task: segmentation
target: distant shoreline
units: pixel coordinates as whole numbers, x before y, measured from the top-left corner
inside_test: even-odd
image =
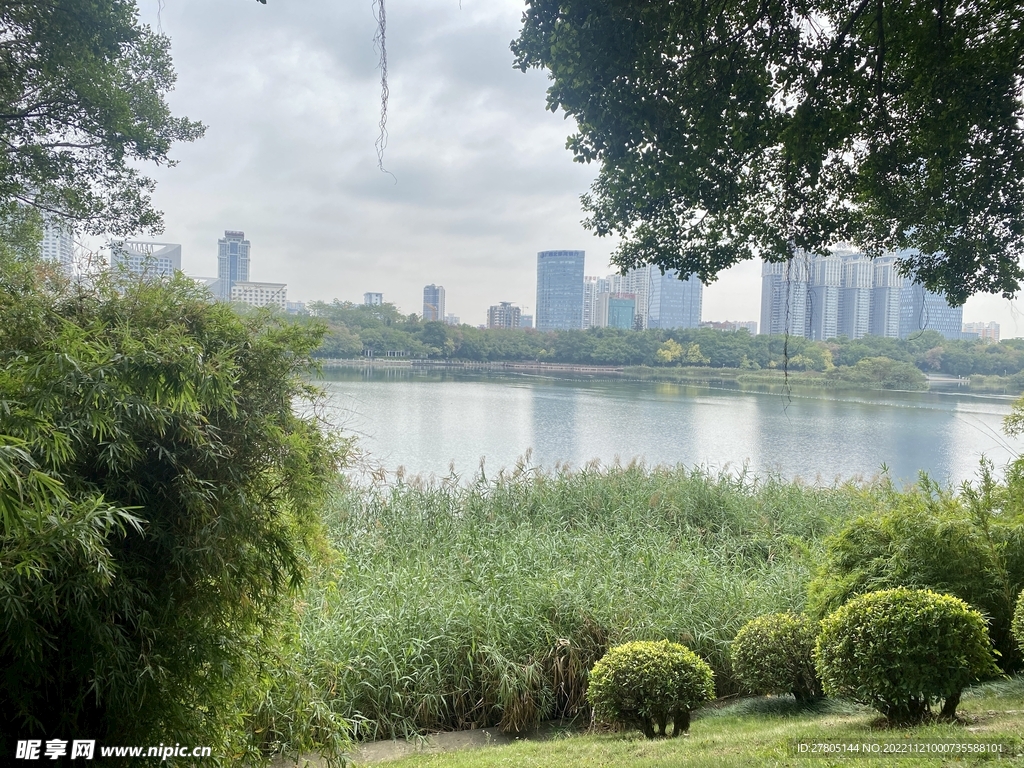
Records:
[[[589,373],[597,375],[622,376],[627,369],[627,366],[611,366],[553,363],[533,361],[456,361],[434,360],[416,360],[392,358],[351,358],[320,361],[324,369],[371,367],[387,367],[450,370],[454,369],[477,370],[514,370]]]
[[[572,374],[603,378],[699,385],[728,385],[743,390],[788,388],[830,391],[909,391],[982,396],[1000,399],[1015,399],[1020,394],[1005,385],[1009,382],[1002,377],[959,377],[941,374],[926,374],[927,388],[919,390],[890,389],[830,378],[819,372],[766,369],[719,368],[698,366],[672,367],[626,366],[574,364],[533,361],[459,361],[393,358],[352,358],[321,360],[322,369],[384,368],[418,370],[516,372],[546,374]]]

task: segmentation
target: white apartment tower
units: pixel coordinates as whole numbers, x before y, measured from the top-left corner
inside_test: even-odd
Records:
[[[74,238],[72,228],[53,215],[44,216],[43,237],[41,245],[41,254],[43,259],[57,263],[64,275],[71,275],[74,270]]]
[[[787,335],[806,337],[809,333],[809,297],[810,258],[805,255],[800,255],[783,262],[764,262],[762,268],[762,301],[760,323],[761,333],[771,335]]]
[[[871,303],[874,275],[874,268],[870,259],[862,253],[845,252],[841,254],[843,274],[842,285],[839,296],[839,324],[838,335],[853,339],[862,338],[870,333]]]
[[[897,269],[897,260],[895,256],[883,256],[875,259],[873,265],[873,281],[871,305],[870,335],[899,338],[900,332],[900,297],[904,279]]]
[[[828,256],[810,259],[809,268],[810,272],[808,304],[808,335],[811,339],[818,340],[833,338],[840,335],[840,298],[843,282],[844,266],[843,261],[836,253]]]

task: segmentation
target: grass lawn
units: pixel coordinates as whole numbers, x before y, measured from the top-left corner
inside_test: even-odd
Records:
[[[405,768],[425,767],[464,768],[595,766],[759,766],[805,766],[815,768],[843,764],[860,766],[897,765],[901,767],[990,764],[999,766],[1024,765],[1024,677],[983,685],[965,693],[960,709],[965,724],[935,724],[909,729],[890,729],[881,725],[875,711],[842,702],[827,701],[810,708],[798,708],[791,699],[747,699],[696,713],[688,736],[678,739],[644,740],[639,733],[568,734],[545,740],[522,740],[510,745],[457,752],[417,755],[377,765]],[[803,741],[859,744],[922,745],[928,742],[962,743],[999,742],[1006,745],[1004,756],[931,757],[882,755],[865,759],[862,754],[851,758],[801,757],[796,752],[796,743]]]

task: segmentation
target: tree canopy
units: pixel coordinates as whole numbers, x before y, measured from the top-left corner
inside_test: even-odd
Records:
[[[77,227],[89,232],[119,235],[160,228],[160,215],[151,205],[152,180],[139,173],[139,161],[170,164],[169,151],[174,141],[192,141],[203,134],[200,123],[173,116],[163,98],[175,81],[167,38],[139,23],[135,0],[50,0],[44,3],[19,0],[1,0],[0,11],[0,205],[25,202],[75,222]]]
[[[567,143],[578,162],[601,162],[599,177],[583,200],[588,226],[600,234],[618,233],[623,238],[614,258],[623,269],[651,263],[711,282],[722,269],[756,256],[780,262],[801,249],[818,253],[839,242],[855,243],[872,255],[897,250],[906,273],[958,304],[977,291],[1015,295],[1024,274],[1017,257],[1024,245],[1024,160],[1022,82],[1024,75],[1024,32],[1018,3],[1004,0],[861,0],[849,3],[822,0],[654,0],[638,4],[621,0],[528,0],[521,35],[512,45],[519,68],[541,67],[550,71],[549,109],[563,109],[579,126]]]
[[[167,281],[127,281],[105,274],[90,284],[70,283],[36,256],[38,224],[30,215],[19,221],[0,217],[0,456],[0,679],[0,753],[13,754],[15,740],[86,733],[106,744],[193,743],[256,765],[270,738],[267,700],[303,701],[284,636],[295,631],[294,591],[321,547],[319,514],[334,483],[344,447],[310,414],[317,395],[308,382],[312,353],[325,330],[319,324],[298,325],[265,311],[239,314],[181,275]],[[296,703],[296,731],[316,707]],[[333,721],[318,733],[344,731]]]

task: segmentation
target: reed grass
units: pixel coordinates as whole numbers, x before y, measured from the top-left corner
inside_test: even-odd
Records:
[[[869,509],[876,499],[874,486],[850,484],[823,488],[769,478],[685,468],[650,468],[638,465],[539,472],[523,461],[512,472],[466,484],[453,477],[433,483],[414,478],[343,490],[326,518],[337,559],[322,568],[308,589],[301,630],[307,671],[331,697],[338,714],[352,722],[357,738],[405,737],[418,732],[499,725],[510,731],[525,731],[543,719],[586,716],[584,696],[588,670],[610,645],[637,639],[668,639],[686,644],[713,665],[719,696],[740,690],[729,663],[728,644],[744,622],[762,613],[801,609],[821,539],[840,522]]]

